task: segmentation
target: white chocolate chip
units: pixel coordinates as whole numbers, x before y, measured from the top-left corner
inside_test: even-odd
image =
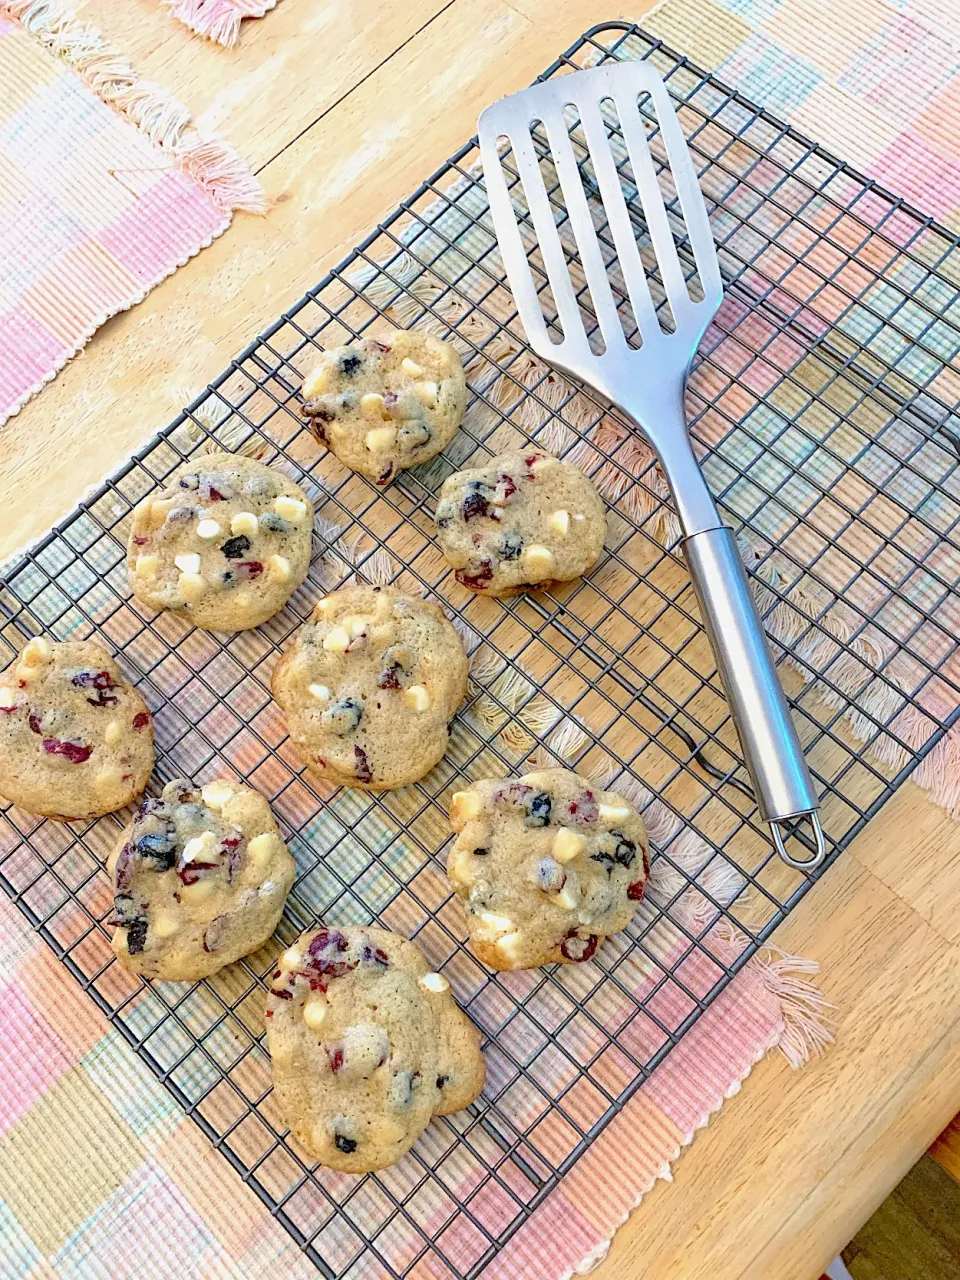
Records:
[[[585,520],[585,515],[582,513],[575,513],[573,517],[574,520],[579,522]]]
[[[421,366],[408,357],[402,360],[401,369],[411,378],[416,379],[421,378],[424,372]]]
[[[419,980],[419,985],[429,991],[436,993],[442,993],[450,990],[450,983],[443,975],[435,972],[424,974]]]
[[[517,960],[523,943],[523,936],[519,931],[515,931],[499,939],[496,944],[498,950],[509,960]]]
[[[553,857],[563,865],[581,854],[585,847],[586,842],[584,836],[566,827],[561,827],[555,835],[552,848]]]
[[[20,656],[20,665],[32,666],[42,664],[49,660],[52,654],[52,648],[50,642],[44,637],[38,636],[30,640],[23,650]]]
[[[343,626],[335,626],[324,638],[322,644],[323,649],[332,652],[345,652],[350,645],[351,637],[348,631]]]
[[[406,1130],[399,1122],[388,1118],[381,1118],[370,1123],[368,1127],[368,1134],[373,1141],[388,1144],[400,1141],[406,1136]]]
[[[259,529],[259,522],[257,516],[251,512],[243,511],[234,515],[231,520],[231,533],[235,535],[255,536]]]
[[[301,522],[307,514],[307,506],[303,501],[286,495],[280,495],[274,501],[274,511],[282,518],[295,523]]]
[[[122,726],[119,721],[114,720],[107,723],[104,733],[104,740],[107,745],[115,745],[120,739],[122,735]]]
[[[135,572],[138,577],[149,580],[157,578],[159,566],[159,558],[155,555],[141,555],[136,558],[135,565]]]
[[[315,700],[324,702],[329,701],[331,694],[329,687],[317,683],[313,683],[308,686],[308,691]]]
[[[213,809],[220,811],[236,793],[237,787],[232,781],[225,779],[216,779],[202,786],[201,793],[203,803]]]
[[[219,845],[217,837],[210,831],[205,831],[200,835],[191,839],[186,843],[182,852],[181,859],[184,863],[189,863],[195,860],[208,861],[215,855]]]
[[[423,405],[428,408],[435,408],[438,402],[439,388],[437,383],[432,381],[426,381],[415,385],[414,390],[418,398]]]
[[[377,393],[369,393],[362,396],[360,400],[360,409],[363,415],[372,420],[384,420],[387,416],[385,410],[385,401],[383,396]]]
[[[275,833],[269,832],[255,837],[248,842],[247,849],[247,855],[256,866],[264,866],[273,856],[277,847],[278,839]]]
[[[151,931],[157,938],[164,939],[169,938],[176,934],[179,928],[179,918],[172,912],[158,912],[150,926]]]
[[[15,690],[7,687],[0,687],[0,708],[14,708],[17,704],[17,694]]]
[[[579,881],[574,872],[568,870],[566,882],[560,892],[556,895],[555,902],[562,908],[569,910],[575,909],[581,900],[581,891]]]
[[[310,999],[305,1003],[303,1011],[304,1022],[309,1029],[315,1031],[319,1030],[326,1018],[327,1012],[325,999]]]
[[[209,540],[219,537],[222,532],[221,527],[217,521],[208,518],[199,521],[196,528],[196,535],[202,539]]]
[[[621,822],[631,817],[633,810],[627,805],[609,805],[601,802],[598,807],[598,815],[599,821],[606,823]]]
[[[464,823],[476,818],[481,810],[481,797],[475,792],[466,791],[454,793],[451,804],[450,817],[452,823]]]
[[[366,620],[359,616],[351,615],[343,618],[342,625],[354,639],[366,634],[368,625]]]
[[[405,705],[416,712],[423,712],[429,709],[431,702],[429,694],[424,686],[417,684],[410,686],[403,691],[402,696]]]
[[[195,600],[205,591],[206,583],[202,576],[198,573],[187,573],[181,574],[178,580],[178,586],[181,597],[187,602]]]
[[[547,577],[556,569],[556,562],[553,554],[548,547],[538,544],[532,544],[526,548],[522,554],[522,561],[525,571],[536,574],[540,577]]]
[[[287,558],[277,554],[274,554],[268,557],[267,563],[271,576],[276,580],[280,582],[284,582],[288,581],[292,575],[292,570],[290,562]]]
[[[217,887],[216,881],[212,877],[198,880],[192,884],[183,886],[179,889],[181,901],[191,905],[197,905],[205,901],[213,894]]]
[[[189,574],[199,574],[201,567],[201,559],[198,553],[190,553],[186,554],[181,554],[174,557],[174,564],[182,573]]]
[[[558,509],[551,514],[548,522],[552,530],[559,536],[566,536],[569,531],[571,519],[570,514],[566,509]]]
[[[396,428],[387,426],[370,429],[365,436],[365,444],[368,450],[375,452],[382,452],[390,449],[396,442]]]
[[[277,963],[280,970],[286,972],[294,971],[299,968],[303,960],[303,955],[297,948],[291,947],[280,955]]]
[[[305,400],[310,400],[321,394],[328,388],[330,371],[328,363],[322,363],[309,373],[304,381],[301,392]]]
[[[499,934],[510,933],[514,928],[514,921],[507,917],[490,912],[484,911],[479,914],[480,921],[488,930]]]

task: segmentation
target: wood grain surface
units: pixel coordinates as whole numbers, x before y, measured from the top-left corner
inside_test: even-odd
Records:
[[[486,103],[527,83],[590,24],[625,15],[584,0],[322,0],[286,0],[229,52],[205,44],[171,21],[157,0],[87,0],[73,6],[130,54],[141,71],[169,87],[193,109],[201,125],[229,137],[255,166],[271,200],[268,218],[239,217],[223,237],[152,292],[142,305],[104,325],[82,355],[0,432],[0,559],[42,533],[190,399],[249,341],[475,130],[476,117]],[[778,944],[821,961],[823,992],[836,1004],[837,1044],[825,1057],[795,1074],[776,1056],[765,1061],[677,1164],[672,1184],[660,1183],[620,1232],[597,1275],[603,1280],[734,1280],[810,1280],[819,1274],[960,1108],[960,829],[907,783],[777,933]],[[638,19],[650,5],[639,0],[627,15]]]

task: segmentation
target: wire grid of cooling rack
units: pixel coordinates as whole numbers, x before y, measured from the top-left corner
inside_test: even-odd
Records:
[[[234,363],[206,393],[6,575],[2,587],[4,658],[41,630],[62,637],[98,633],[155,710],[159,779],[235,772],[270,797],[299,868],[277,940],[199,985],[138,984],[114,964],[108,944],[109,887],[102,865],[124,816],[66,826],[7,807],[0,817],[0,876],[5,890],[174,1096],[327,1276],[477,1275],[814,881],[776,859],[756,810],[680,555],[662,480],[644,445],[594,398],[543,367],[526,349],[502,275],[472,141]],[[587,33],[546,75],[615,58],[651,58],[666,78],[698,165],[719,247],[727,295],[691,375],[687,410],[706,475],[743,542],[823,801],[829,865],[942,735],[957,709],[958,451],[958,242],[633,26],[614,22]],[[264,985],[279,949],[319,917],[329,922],[377,921],[417,940],[484,1033],[489,1076],[481,1100],[460,1115],[434,1121],[408,1157],[384,1173],[352,1178],[312,1167],[288,1139],[271,1093],[262,1017]],[[448,799],[462,778],[519,771],[530,764],[565,763],[648,804],[656,846],[651,888],[632,925],[584,964],[502,976],[486,973],[463,946],[464,920],[443,876]],[[443,763],[417,785],[381,796],[333,788],[300,767],[268,689],[273,660],[320,594],[356,575],[441,599],[471,651],[472,682]],[[263,456],[305,483],[319,508],[311,575],[286,609],[262,628],[232,637],[203,633],[168,615],[146,616],[128,594],[123,553],[131,508],[180,462],[215,445]],[[593,474],[610,505],[605,557],[584,582],[502,602],[475,597],[457,585],[436,551],[430,518],[439,484],[457,466],[530,440],[558,451]],[[426,324],[458,344],[472,391],[464,427],[442,457],[378,491],[317,445],[299,418],[298,386],[316,351],[392,324]],[[651,117],[651,139],[670,216],[677,212]],[[588,187],[591,159],[570,122]]]

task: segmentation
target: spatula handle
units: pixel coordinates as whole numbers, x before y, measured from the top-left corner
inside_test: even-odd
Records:
[[[771,824],[814,812],[820,805],[766,639],[732,530],[724,526],[691,534],[681,543],[737,731],[746,763],[754,785],[762,818]]]

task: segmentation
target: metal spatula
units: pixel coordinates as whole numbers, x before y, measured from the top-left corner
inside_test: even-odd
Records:
[[[710,224],[692,160],[662,79],[648,63],[625,63],[577,72],[541,83],[490,106],[479,119],[480,148],[492,216],[510,286],[530,344],[536,354],[599,391],[634,421],[660,456],[683,532],[683,550],[763,817],[781,857],[792,866],[807,870],[822,862],[826,848],[818,816],[819,802],[766,641],[732,531],[723,524],[692,450],[685,424],[683,394],[688,369],[705,329],[721,302],[722,283]],[[703,293],[702,301],[690,296],[637,101],[645,93],[652,99]],[[614,106],[642,212],[675,328],[667,333],[661,327],[604,120]],[[515,164],[557,313],[551,337],[503,165]],[[604,348],[600,354],[592,349],[571,275],[557,223],[566,216],[575,239],[579,272],[588,287]],[[591,210],[602,202],[608,258],[615,254],[639,335],[640,347],[628,344]],[[815,854],[802,862],[786,852],[782,823],[809,814],[815,833]],[[596,179],[584,179],[564,117],[569,104],[577,113]],[[557,176],[547,189],[540,160]],[[500,139],[510,144],[502,162]]]

